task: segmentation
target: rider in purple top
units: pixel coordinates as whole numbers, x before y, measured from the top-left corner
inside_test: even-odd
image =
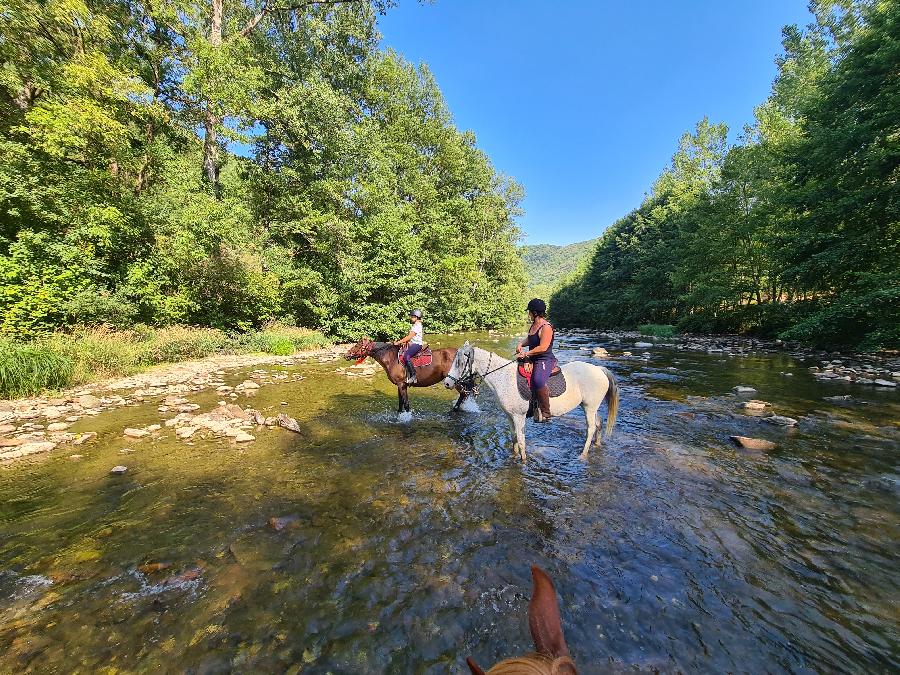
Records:
[[[537,398],[541,413],[541,421],[545,422],[551,420],[549,387],[547,385],[550,376],[558,362],[552,351],[554,339],[554,330],[551,324],[545,319],[546,309],[545,301],[535,298],[528,303],[527,310],[532,323],[527,337],[517,346],[516,355],[519,360],[532,364],[531,386],[535,397]],[[527,354],[522,348],[528,348]]]

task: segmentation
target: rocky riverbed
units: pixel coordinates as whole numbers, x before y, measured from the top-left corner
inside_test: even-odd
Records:
[[[241,444],[255,439],[247,432],[256,426],[292,428],[291,420],[283,415],[266,417],[248,405],[241,407],[235,401],[252,398],[263,385],[301,381],[303,374],[288,371],[291,367],[306,364],[325,364],[341,359],[346,350],[345,344],[330,348],[303,352],[287,357],[260,355],[221,356],[158,367],[148,372],[77,388],[52,396],[0,402],[0,461],[7,461],[59,449],[71,450],[77,459],[79,447],[96,441],[97,432],[87,429],[71,430],[78,422],[116,408],[136,407],[156,403],[161,422],[138,428],[123,428],[124,436],[138,440],[174,427],[178,438],[187,441],[197,432],[232,438]],[[213,390],[222,398],[215,407],[204,411],[187,397]],[[370,363],[354,367],[339,368],[338,372],[353,377],[371,376],[376,370]],[[225,383],[230,374],[252,368],[247,379],[232,385]]]
[[[621,388],[621,405],[615,430],[585,462],[578,459],[585,429],[580,409],[544,425],[528,424],[529,461],[524,465],[512,455],[508,420],[488,393],[480,396],[476,413],[449,414],[455,395],[440,386],[413,391],[411,421],[397,420],[395,389],[371,361],[356,367],[341,358],[342,349],[268,362],[208,363],[162,381],[153,378],[30,402],[11,402],[12,437],[52,443],[53,433],[75,436],[54,450],[3,463],[0,483],[0,672],[143,672],[166,667],[177,672],[455,672],[464,667],[460,649],[488,663],[509,652],[528,634],[511,616],[526,616],[531,563],[550,571],[563,602],[569,647],[586,674],[593,665],[644,672],[798,672],[839,670],[848,662],[867,672],[890,672],[895,656],[898,525],[900,391],[815,375],[810,367],[889,367],[888,362],[809,353],[794,357],[789,347],[771,344],[658,341],[632,335],[559,331],[556,350],[562,362],[587,361],[610,368]],[[432,337],[433,346],[455,346],[467,339],[506,356],[514,350],[514,337],[481,334]]]

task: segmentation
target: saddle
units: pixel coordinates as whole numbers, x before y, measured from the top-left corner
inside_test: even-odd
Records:
[[[419,368],[431,365],[433,360],[432,350],[426,345],[422,350],[411,359],[412,366],[415,368]],[[399,355],[399,360],[401,364],[406,365],[406,360],[401,351]]]
[[[532,401],[531,378],[532,374],[530,370],[526,370],[525,364],[518,364],[517,385],[520,396],[525,400]],[[566,382],[565,377],[558,365],[551,373],[548,383],[551,398],[555,398],[566,392]]]

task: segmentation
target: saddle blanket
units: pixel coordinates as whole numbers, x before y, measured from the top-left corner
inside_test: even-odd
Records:
[[[548,385],[551,398],[557,397],[566,392],[566,382],[565,377],[559,367],[555,368],[548,381]],[[532,396],[530,385],[531,373],[526,373],[524,366],[518,364],[517,382],[518,390],[521,396],[525,400],[531,400]]]
[[[412,358],[412,363],[415,369],[431,365],[433,358],[430,348],[427,347]],[[402,353],[399,356],[400,363],[405,364],[406,360]]]

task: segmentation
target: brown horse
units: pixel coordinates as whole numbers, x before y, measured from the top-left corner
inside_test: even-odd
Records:
[[[399,347],[391,343],[374,342],[367,338],[361,338],[345,355],[345,359],[361,361],[368,357],[375,359],[384,369],[389,379],[398,388],[399,412],[410,412],[408,387],[428,387],[442,381],[448,374],[454,361],[457,350],[453,348],[432,349],[432,365],[416,368],[417,382],[410,384],[406,384],[406,370],[399,360]],[[459,397],[452,410],[457,410],[467,396],[457,384],[456,389],[459,393]]]
[[[496,664],[487,671],[480,668],[471,657],[467,658],[467,663],[473,675],[577,675],[577,668],[570,656],[563,632],[559,608],[555,589],[549,576],[537,566],[532,566],[533,590],[528,612],[529,626],[536,653],[526,656],[508,659]]]

